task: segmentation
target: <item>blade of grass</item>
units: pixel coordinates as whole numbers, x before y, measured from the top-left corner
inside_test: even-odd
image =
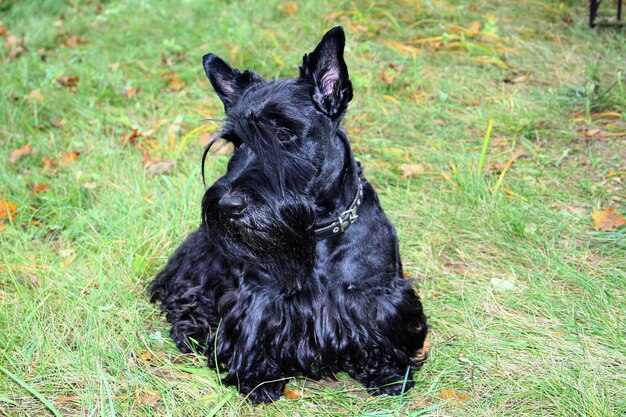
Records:
[[[4,367],[0,366],[0,370],[4,373],[15,382],[21,386],[25,389],[31,394],[42,402],[54,415],[58,417],[62,417],[61,413],[56,409],[52,403],[36,390],[16,375],[12,373]]]
[[[478,169],[478,173],[481,173],[483,169],[485,163],[487,152],[489,146],[493,125],[493,120],[490,120],[484,140],[479,161]]]

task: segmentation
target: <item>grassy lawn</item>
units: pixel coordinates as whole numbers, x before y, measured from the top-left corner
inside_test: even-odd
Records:
[[[232,1],[30,1],[0,2],[0,74],[0,408],[0,416],[235,416],[239,415],[296,416],[625,416],[626,410],[626,229],[595,230],[593,209],[626,214],[626,31],[587,29],[587,1],[401,0],[316,2]],[[346,58],[356,93],[345,121],[355,151],[398,231],[405,269],[420,280],[420,292],[431,324],[429,361],[416,376],[416,387],[402,397],[371,397],[346,376],[319,383],[298,379],[290,383],[293,398],[255,408],[221,382],[201,357],[180,354],[170,340],[163,316],[146,298],[146,286],[184,236],[200,222],[200,159],[204,143],[216,132],[222,109],[201,68],[201,56],[211,50],[241,68],[253,68],[267,78],[294,76],[303,54],[313,49],[327,28],[342,24],[347,32]],[[228,154],[210,154],[206,170],[211,182],[224,171]]]

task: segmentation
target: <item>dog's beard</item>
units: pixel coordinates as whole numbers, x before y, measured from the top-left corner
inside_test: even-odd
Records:
[[[265,202],[261,204],[250,204],[240,218],[231,219],[218,208],[219,195],[210,195],[210,189],[203,201],[203,218],[209,238],[215,242],[224,252],[229,254],[235,259],[252,263],[264,269],[282,283],[284,289],[289,292],[300,287],[304,279],[312,270],[315,259],[314,211],[310,203],[292,196],[279,202]]]

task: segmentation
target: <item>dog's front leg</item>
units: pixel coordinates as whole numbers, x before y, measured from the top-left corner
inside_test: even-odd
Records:
[[[171,326],[171,335],[177,346],[182,352],[188,352],[193,349],[205,350],[207,342],[219,321],[217,314],[217,296],[229,285],[223,278],[226,274],[222,259],[209,240],[203,227],[189,235],[186,239],[169,259],[165,267],[158,273],[149,290],[150,297],[153,302],[159,302]]]
[[[292,361],[290,354],[294,342],[290,335],[289,321],[278,306],[281,304],[275,291],[249,278],[242,278],[242,286],[225,294],[220,301],[220,313],[223,317],[218,330],[215,353],[218,363],[223,364],[229,373],[223,382],[237,387],[240,393],[255,403],[271,402],[279,399],[285,388],[287,377],[293,376],[293,372],[289,373],[287,368]]]

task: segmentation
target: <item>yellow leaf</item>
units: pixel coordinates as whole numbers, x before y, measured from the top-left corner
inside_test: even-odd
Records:
[[[30,92],[26,98],[26,101],[31,104],[38,103],[43,103],[44,101],[44,97],[41,92],[41,89],[35,89]]]
[[[410,55],[414,56],[422,52],[417,48],[406,44],[401,42],[393,41],[387,42],[387,44],[397,52],[404,55]]]
[[[453,401],[454,402],[458,402],[462,403],[468,401],[469,397],[461,393],[457,393],[455,390],[451,389],[444,389],[439,392],[441,393],[440,394],[442,399],[449,399]]]
[[[15,219],[18,215],[14,212],[17,210],[17,205],[11,202],[6,200],[6,196],[4,193],[1,201],[0,199],[0,219],[5,219],[9,217],[11,217],[11,219]]]
[[[298,9],[298,3],[296,2],[287,2],[289,3],[282,4],[277,6],[277,8],[283,12],[286,16],[294,16]]]
[[[178,75],[174,74],[169,80],[168,87],[169,90],[174,92],[182,90],[186,85],[178,76]]]
[[[59,162],[59,165],[64,167],[68,167],[70,165],[75,161],[78,159],[78,153],[74,152],[67,152],[61,159]]]
[[[383,95],[383,98],[394,103],[398,105],[400,105],[400,101],[394,97],[389,95]]]
[[[297,400],[303,398],[304,398],[304,394],[301,390],[297,389],[292,389],[286,386],[284,390],[283,395],[287,398],[291,400]]]
[[[401,167],[400,168],[403,173],[402,178],[414,178],[420,175],[425,172],[425,168],[423,164],[403,164],[399,166]]]
[[[31,184],[30,187],[34,192],[39,193],[44,193],[49,191],[49,186],[45,184],[39,183],[34,183],[36,184]]]
[[[612,207],[605,210],[600,211],[595,208],[592,216],[596,230],[605,231],[613,231],[625,224],[626,224],[626,219],[620,214],[614,212],[615,208]]]

